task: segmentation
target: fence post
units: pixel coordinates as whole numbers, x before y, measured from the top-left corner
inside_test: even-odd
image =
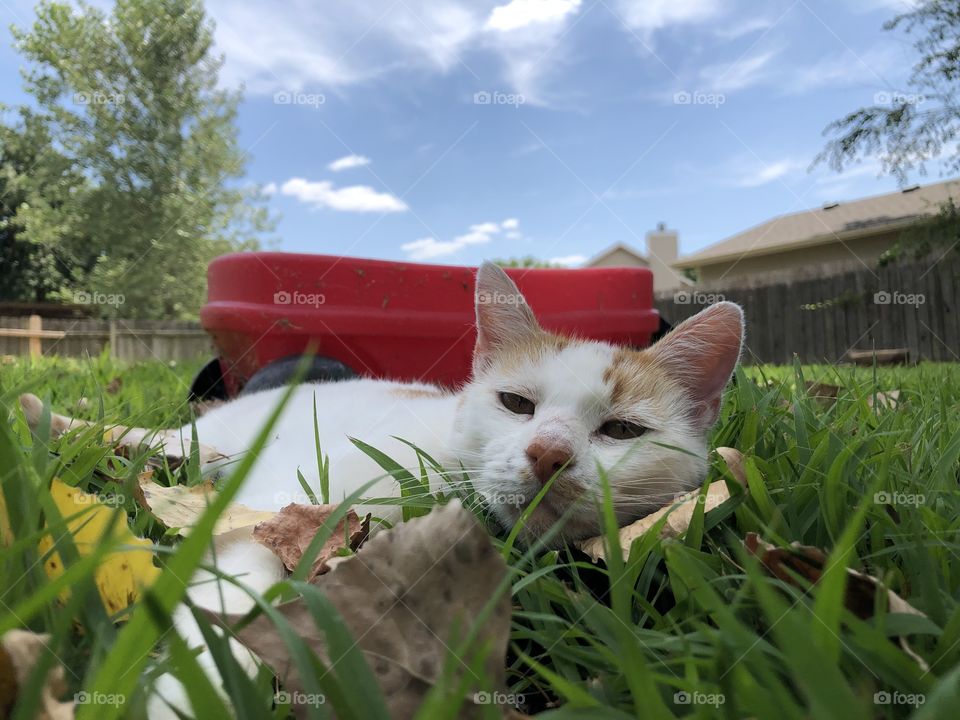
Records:
[[[32,359],[41,357],[42,353],[42,341],[41,337],[42,327],[42,319],[40,315],[31,314],[28,320],[28,329],[30,334],[28,340],[29,354]]]
[[[118,356],[117,343],[117,332],[116,321],[114,318],[110,318],[109,325],[109,337],[110,357],[115,360]]]

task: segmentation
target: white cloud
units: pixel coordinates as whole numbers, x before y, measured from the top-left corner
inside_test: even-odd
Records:
[[[262,192],[266,195],[272,195],[276,193],[278,188],[275,182],[269,182],[261,188]]]
[[[512,0],[508,4],[494,7],[486,23],[486,28],[501,31],[510,31],[540,23],[556,22],[577,11],[581,4],[581,0]]]
[[[550,264],[561,265],[567,267],[577,266],[582,264],[588,259],[586,256],[574,254],[575,255],[570,255],[551,258],[549,261]]]
[[[804,164],[796,160],[787,158],[774,162],[757,166],[741,172],[735,181],[736,186],[748,188],[758,187],[783,178],[803,168]]]
[[[327,166],[329,170],[335,172],[364,166],[370,164],[371,160],[367,157],[359,155],[353,154],[340,158],[332,162]]]
[[[358,185],[335,188],[330,181],[309,181],[302,178],[292,178],[283,184],[281,188],[282,194],[293,197],[305,203],[318,207],[325,207],[335,210],[347,212],[402,212],[408,209],[404,201],[389,193],[379,192],[370,186]]]
[[[510,218],[500,223],[492,222],[487,222],[471,225],[467,233],[455,237],[449,241],[440,241],[432,237],[421,238],[401,245],[401,249],[413,260],[426,260],[453,255],[469,246],[487,244],[504,229],[508,227],[514,228],[505,236],[520,235],[516,230],[520,223],[514,218]]]
[[[626,24],[632,29],[650,32],[672,25],[697,23],[714,18],[721,10],[721,0],[619,0],[616,8]]]

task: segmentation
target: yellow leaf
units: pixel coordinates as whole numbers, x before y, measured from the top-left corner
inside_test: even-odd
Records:
[[[51,495],[73,536],[74,543],[80,556],[88,555],[108,537],[121,547],[105,556],[95,573],[96,584],[108,612],[113,615],[131,605],[138,597],[141,589],[152,584],[161,571],[153,564],[153,544],[148,540],[135,537],[128,527],[125,514],[122,510],[108,506],[95,495],[86,493],[55,478],[51,486]],[[45,560],[45,568],[50,579],[58,578],[63,572],[63,563],[58,553],[53,553]],[[47,535],[39,543],[40,554],[46,554],[54,545],[53,539]]]

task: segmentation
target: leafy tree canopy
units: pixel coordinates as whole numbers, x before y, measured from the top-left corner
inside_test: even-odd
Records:
[[[83,3],[78,6],[43,0],[32,27],[13,29],[17,47],[30,64],[24,74],[26,88],[36,101],[28,123],[46,132],[49,163],[65,158],[70,176],[69,191],[50,199],[47,186],[24,180],[36,202],[20,203],[12,220],[27,243],[40,244],[66,266],[60,290],[65,295],[124,297],[123,306],[104,306],[101,311],[131,317],[191,317],[204,300],[206,264],[219,253],[258,247],[258,238],[272,227],[260,189],[242,184],[248,155],[239,147],[235,122],[240,94],[219,88],[217,76],[223,60],[214,54],[212,28],[201,3],[194,0],[118,0],[109,13]],[[79,235],[86,239],[85,251],[78,256],[71,246]]]

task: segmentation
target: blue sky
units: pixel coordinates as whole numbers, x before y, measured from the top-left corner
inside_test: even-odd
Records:
[[[915,55],[904,36],[882,31],[882,23],[907,4],[899,0],[503,0],[386,0],[262,3],[214,0],[207,4],[225,60],[222,83],[245,88],[239,119],[242,148],[250,154],[249,179],[271,189],[271,207],[279,216],[277,249],[473,265],[484,258],[529,255],[573,263],[619,241],[642,249],[644,233],[662,220],[680,233],[681,254],[690,253],[777,214],[896,189],[894,180],[879,176],[879,163],[870,161],[839,176],[822,166],[808,173],[828,122],[887,93],[907,92],[905,81]],[[17,69],[21,64],[6,35],[0,48],[0,100],[11,105],[23,99]],[[29,23],[32,3],[4,0],[0,7],[8,25]]]

